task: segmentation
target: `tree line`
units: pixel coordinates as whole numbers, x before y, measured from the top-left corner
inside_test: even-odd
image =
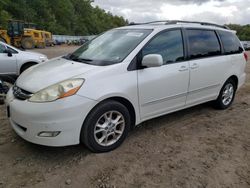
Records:
[[[28,23],[33,23],[37,24],[39,28],[47,30],[54,34],[77,35],[93,35],[98,34],[112,28],[118,27],[126,25],[129,22],[123,18],[119,16],[113,15],[109,12],[106,12],[102,9],[98,7],[94,7],[90,4],[94,1],[90,0],[0,0],[0,26],[7,29],[7,22],[9,19],[22,20]]]
[[[10,19],[14,19],[23,20],[26,22],[33,23],[37,24],[39,28],[47,30],[54,34],[77,35],[93,35],[98,34],[112,28],[123,26],[128,24],[128,20],[126,20],[122,17],[114,15],[113,16],[110,12],[106,12],[102,9],[98,7],[94,7],[90,4],[94,1],[92,0],[0,0],[0,26],[7,29],[7,21]],[[235,24],[229,24],[228,27],[232,29],[237,31],[237,35],[239,36],[240,40],[246,40],[250,41],[250,25],[243,26]]]
[[[237,31],[237,35],[238,35],[241,41],[250,41],[250,25],[244,25],[244,26],[236,24],[228,24],[230,25],[226,25],[231,29]]]

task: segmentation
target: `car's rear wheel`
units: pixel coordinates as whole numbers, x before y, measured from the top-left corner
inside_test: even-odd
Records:
[[[230,107],[234,100],[236,91],[237,90],[237,86],[234,80],[233,79],[229,79],[223,86],[217,99],[214,104],[217,109],[228,109],[226,108]]]
[[[129,112],[127,108],[122,104],[118,102],[114,101],[107,101],[100,104],[92,110],[86,119],[81,132],[81,140],[88,148],[94,152],[107,152],[113,150],[121,145],[125,139],[130,129],[131,120]]]

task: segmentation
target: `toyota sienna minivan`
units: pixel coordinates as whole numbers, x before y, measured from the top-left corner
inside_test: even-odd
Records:
[[[244,84],[246,76],[245,68],[248,57],[235,33],[226,27],[213,24],[198,22],[171,21],[167,22],[154,22],[143,24],[135,24],[110,30],[90,41],[71,54],[53,59],[45,63],[33,67],[25,71],[18,79],[8,93],[6,101],[9,120],[12,127],[19,136],[28,141],[37,144],[49,146],[65,146],[83,143],[94,152],[105,152],[113,150],[122,144],[131,129],[142,122],[147,120],[209,101],[213,101],[214,106],[219,109],[226,109],[232,104],[237,90]]]

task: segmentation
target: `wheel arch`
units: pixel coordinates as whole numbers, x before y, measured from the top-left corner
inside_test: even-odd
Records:
[[[25,67],[29,65],[33,65],[31,66],[36,65],[39,63],[34,61],[29,61],[24,63],[23,63],[20,68],[19,71],[19,75],[23,72]]]
[[[116,101],[122,104],[128,109],[131,119],[132,124],[131,127],[132,130],[135,126],[136,122],[136,114],[135,109],[132,103],[127,99],[123,97],[111,97],[106,99],[103,101],[112,100]]]
[[[86,116],[84,121],[83,124],[83,126],[87,118],[94,108],[95,108],[102,103],[106,103],[104,102],[112,100],[118,102],[122,104],[128,109],[131,119],[131,129],[133,129],[135,127],[136,123],[136,113],[134,105],[127,99],[125,97],[117,96],[111,96],[113,97],[108,97],[99,101],[96,105],[92,107],[92,108],[88,113]]]
[[[235,75],[233,75],[229,77],[226,81],[230,80],[230,79],[234,81],[236,85],[236,88],[238,88],[238,84],[239,80],[237,76]]]

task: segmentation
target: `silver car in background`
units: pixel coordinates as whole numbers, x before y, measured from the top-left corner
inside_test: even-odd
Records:
[[[5,43],[1,42],[0,43],[0,79],[6,77],[17,77],[24,71],[30,67],[37,64],[45,62],[49,59],[44,55],[39,53],[24,51],[21,50],[13,47]]]
[[[32,66],[38,64],[45,62],[48,60],[47,56],[43,55],[43,54],[25,51],[20,50],[5,43],[1,42],[0,43],[0,104],[4,103],[5,94],[6,94],[9,88],[15,81],[18,76],[23,72]]]

